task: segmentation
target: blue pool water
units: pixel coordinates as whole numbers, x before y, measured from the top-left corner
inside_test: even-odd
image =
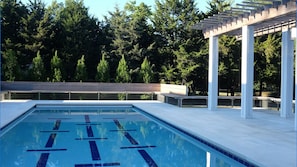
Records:
[[[6,167],[20,166],[29,167],[72,167],[114,166],[131,167],[166,167],[181,166],[188,167],[194,166],[208,167],[217,166],[215,167],[247,166],[219,152],[211,147],[207,146],[167,125],[161,122],[157,123],[153,118],[143,115],[143,111],[130,106],[119,106],[115,107],[105,106],[95,106],[91,107],[75,106],[61,106],[57,107],[43,106],[39,106],[31,110],[27,116],[1,135],[1,147],[0,151],[1,161],[1,166]]]

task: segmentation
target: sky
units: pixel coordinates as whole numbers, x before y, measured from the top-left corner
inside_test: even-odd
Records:
[[[103,20],[104,16],[108,16],[108,12],[110,11],[114,11],[115,6],[118,5],[120,9],[123,9],[125,4],[132,0],[84,0],[84,2],[85,6],[89,8],[89,14],[92,15],[100,20]],[[205,11],[208,9],[206,8],[208,0],[196,0],[196,4],[199,10],[201,11]],[[153,11],[155,7],[155,0],[136,0],[137,4],[143,2],[148,5],[152,7],[151,8]],[[52,0],[43,0],[43,1],[46,5],[50,5],[52,2]],[[25,4],[26,4],[30,1],[28,0],[20,0]],[[63,4],[65,0],[57,0],[57,2],[63,2]],[[235,0],[235,2],[239,2],[242,0]]]

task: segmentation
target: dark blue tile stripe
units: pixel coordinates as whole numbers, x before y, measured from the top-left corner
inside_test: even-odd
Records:
[[[90,148],[92,156],[92,160],[101,160],[101,159],[98,149],[97,145],[95,141],[89,141]]]
[[[114,119],[112,120],[117,119],[126,119],[124,118],[119,118],[121,117],[117,118],[110,118],[106,117],[102,119]]]
[[[101,123],[81,123],[79,124],[75,124],[78,125],[101,125]]]
[[[134,129],[128,130],[120,129],[118,130],[108,130],[111,132],[119,132],[124,131],[122,132],[126,131],[128,132],[131,131],[137,131]]]
[[[93,167],[95,165],[91,164],[75,164],[75,167]]]
[[[47,161],[48,161],[49,153],[42,153],[37,163],[36,167],[46,167]]]
[[[94,137],[93,131],[91,126],[86,126],[87,132],[88,137]]]
[[[120,166],[120,163],[119,162],[116,162],[112,163],[103,163],[103,166]]]
[[[89,115],[85,115],[85,121],[86,123],[90,123],[90,120]]]
[[[67,151],[67,149],[30,149],[26,151],[29,152],[37,152],[50,151]]]
[[[58,131],[52,130],[50,131],[41,131],[39,132],[44,133],[57,132],[71,132],[68,130],[62,130]]]
[[[119,129],[121,130],[125,129],[123,127],[118,120],[114,120],[114,122]]]
[[[68,120],[72,118],[47,118],[51,120],[53,119],[56,120],[58,119],[61,120]]]
[[[133,149],[146,148],[154,148],[157,146],[129,146],[127,147],[120,147],[120,149]]]
[[[107,140],[109,138],[75,138],[75,140]]]
[[[138,145],[138,143],[128,132],[124,132],[124,136],[129,140],[131,144],[136,145]]]
[[[125,131],[123,127],[118,120],[115,119],[114,122],[118,128],[130,142],[130,143],[134,145],[138,145],[138,143],[129,133]]]
[[[94,167],[105,166],[120,166],[120,163],[118,162],[115,162],[111,163],[106,163],[100,164],[102,163],[96,164],[75,164],[75,167],[92,167],[96,166]]]
[[[55,124],[53,128],[53,130],[58,130],[60,126],[61,122],[61,120],[57,120],[55,123]]]
[[[138,150],[138,151],[141,155],[148,165],[150,167],[157,167],[157,164],[155,162],[148,153],[144,150]]]
[[[56,137],[56,133],[52,133],[49,137],[45,147],[48,148],[48,147],[52,147],[53,144]]]

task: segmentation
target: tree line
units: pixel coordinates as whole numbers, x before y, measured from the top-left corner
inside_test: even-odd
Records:
[[[204,38],[201,31],[192,29],[192,26],[207,17],[230,8],[233,1],[217,0],[209,0],[206,13],[201,11],[197,8],[197,0],[156,0],[153,8],[143,3],[138,4],[134,1],[127,2],[123,10],[117,6],[105,16],[103,21],[94,16],[90,15],[88,9],[84,4],[83,0],[65,0],[65,4],[54,1],[47,7],[42,0],[30,0],[28,4],[24,4],[17,0],[2,0],[0,3],[2,11],[1,15],[2,19],[1,51],[2,59],[2,80],[11,81],[21,80],[58,82],[62,81],[117,82],[139,82],[146,83],[155,82],[184,84],[189,86],[191,92],[197,92],[204,95],[207,91],[208,63],[208,40]],[[279,89],[280,67],[280,33],[255,38],[255,89],[262,91],[266,89],[273,90]],[[239,89],[240,83],[240,68],[241,42],[232,36],[222,35],[219,39],[219,88],[231,90]]]

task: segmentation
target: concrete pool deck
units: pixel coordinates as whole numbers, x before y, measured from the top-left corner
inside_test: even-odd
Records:
[[[254,109],[253,115],[253,119],[242,119],[240,116],[240,109],[220,108],[215,111],[209,111],[205,108],[182,108],[168,104],[163,103],[156,101],[34,101],[28,100],[30,101],[0,101],[0,112],[1,128],[32,107],[37,104],[122,104],[131,104],[142,109],[151,114],[192,134],[210,142],[251,162],[263,167],[278,167],[282,166],[291,167],[296,167],[296,131],[294,131],[294,118],[281,118],[277,112],[260,109]]]

